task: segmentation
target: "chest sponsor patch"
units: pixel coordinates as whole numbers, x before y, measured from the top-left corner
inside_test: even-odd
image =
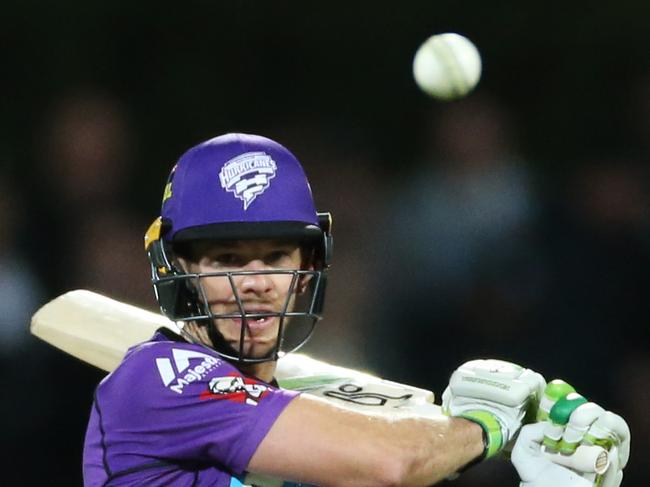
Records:
[[[179,394],[182,394],[184,387],[191,383],[206,377],[209,372],[223,363],[219,358],[193,350],[172,348],[172,359],[165,357],[156,358],[156,364],[162,381],[164,386]]]
[[[244,205],[244,211],[248,208],[258,196],[265,192],[270,185],[272,179],[276,176],[277,166],[275,162],[269,155],[264,152],[247,152],[227,161],[221,169],[219,177],[222,188],[228,192],[232,192],[234,196],[242,201]]]
[[[268,386],[253,379],[232,374],[234,375],[215,378],[211,379],[208,390],[201,393],[201,399],[206,399],[227,400],[239,403],[243,403],[254,406],[257,406],[260,400],[268,394]]]

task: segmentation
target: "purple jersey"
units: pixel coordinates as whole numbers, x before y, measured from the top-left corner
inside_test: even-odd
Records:
[[[150,341],[131,348],[118,368],[101,382],[96,391],[84,445],[83,473],[85,486],[123,485],[226,486],[240,485],[250,458],[281,412],[297,393],[284,390],[244,375],[210,349],[183,341],[176,335],[158,332]]]

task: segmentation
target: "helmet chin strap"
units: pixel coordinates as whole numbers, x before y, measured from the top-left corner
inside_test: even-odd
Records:
[[[238,362],[244,357],[241,357],[239,352],[226,341],[222,333],[213,325],[212,320],[201,320],[204,322],[199,326],[203,326],[207,327],[207,333],[213,348],[218,352],[224,353],[233,357],[239,357]]]

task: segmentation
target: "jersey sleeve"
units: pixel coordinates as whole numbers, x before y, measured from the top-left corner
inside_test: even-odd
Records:
[[[197,345],[176,343],[151,343],[132,354],[98,388],[96,402],[106,447],[106,461],[118,469],[129,468],[123,461],[138,455],[163,461],[213,464],[239,474],[245,471],[251,457],[279,415],[296,394],[246,376],[228,362]]]

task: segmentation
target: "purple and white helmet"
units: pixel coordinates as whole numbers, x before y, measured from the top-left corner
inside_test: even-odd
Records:
[[[273,140],[255,135],[232,133],[213,138],[197,145],[183,154],[172,170],[164,190],[161,215],[151,226],[145,237],[145,246],[151,265],[153,286],[162,312],[173,321],[206,323],[225,318],[240,318],[243,323],[240,350],[235,350],[220,339],[215,326],[208,326],[215,350],[224,357],[243,362],[258,362],[275,359],[302,346],[312,334],[316,323],[322,316],[326,279],[332,251],[331,218],[330,213],[318,213],[315,208],[310,187],[302,166],[290,151]],[[176,250],[189,242],[200,240],[219,241],[246,240],[250,239],[288,239],[299,242],[304,251],[309,252],[313,270],[273,271],[249,271],[191,274],[184,272],[176,262]],[[259,318],[258,314],[247,315],[237,294],[232,276],[244,274],[277,272],[293,274],[291,295],[304,275],[309,275],[309,291],[299,298],[291,309],[271,314],[280,318],[277,346],[269,356],[252,358],[243,356],[243,340],[247,319]],[[217,275],[228,276],[239,305],[239,314],[217,315],[210,309],[202,287],[202,279]]]

